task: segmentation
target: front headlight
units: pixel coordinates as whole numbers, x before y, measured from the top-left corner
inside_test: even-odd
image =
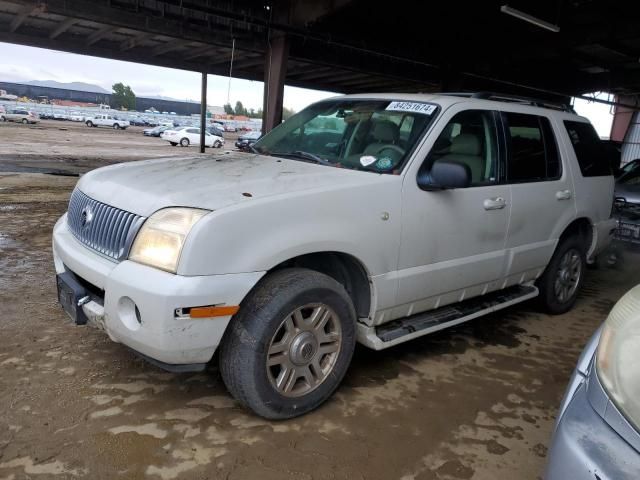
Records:
[[[196,222],[210,211],[205,210],[179,207],[180,208],[168,208],[157,211],[146,220],[136,237],[129,255],[130,260],[173,273],[176,272],[181,252],[187,236]]]
[[[638,429],[640,429],[640,357],[638,353],[640,349],[640,284],[624,295],[613,308],[604,325],[598,348],[596,365],[598,376],[611,399],[628,420]]]

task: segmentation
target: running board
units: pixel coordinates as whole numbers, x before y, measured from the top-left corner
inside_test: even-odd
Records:
[[[539,293],[537,287],[530,285],[518,285],[509,288],[422,313],[387,323],[377,327],[371,327],[358,323],[357,337],[359,342],[376,350],[380,350],[453,326],[530,299],[536,297]]]

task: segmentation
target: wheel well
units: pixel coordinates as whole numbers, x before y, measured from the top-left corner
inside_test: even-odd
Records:
[[[272,272],[280,269],[294,267],[305,268],[323,273],[331,277],[344,286],[352,301],[358,317],[369,317],[371,305],[371,288],[367,272],[359,261],[350,255],[338,252],[319,252],[295,257],[279,264],[269,271]]]
[[[586,218],[582,217],[575,220],[567,226],[560,237],[560,241],[571,236],[576,235],[581,238],[584,243],[585,248],[587,252],[589,251],[593,240],[593,228],[591,222]]]

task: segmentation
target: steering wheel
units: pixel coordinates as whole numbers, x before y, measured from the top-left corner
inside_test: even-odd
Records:
[[[402,156],[404,156],[405,152],[405,150],[400,147],[395,145],[389,144],[390,145],[386,145],[379,149],[376,153],[376,157],[379,157],[381,153],[382,152],[386,150],[390,150],[394,151]]]

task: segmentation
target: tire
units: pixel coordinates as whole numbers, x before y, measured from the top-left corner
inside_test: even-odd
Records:
[[[586,263],[584,242],[578,236],[571,236],[561,241],[545,270],[537,282],[540,293],[538,298],[541,306],[546,312],[555,315],[564,313],[570,310],[575,303],[578,294],[583,283],[586,270]]]
[[[214,148],[220,148],[222,145],[220,141],[215,141],[213,145]]]
[[[0,121],[5,122],[7,121],[6,117],[2,116],[1,118],[0,116]]]
[[[27,119],[22,119],[21,123],[26,125],[27,124],[29,123]]]
[[[179,143],[183,147],[188,147],[190,143],[189,139],[185,137],[186,138],[182,138]]]
[[[174,147],[178,145],[176,142],[170,142],[170,145]]]
[[[115,130],[119,130],[120,128],[119,124],[115,123],[114,125],[113,123],[113,129]]]
[[[92,127],[94,126],[92,122],[91,121],[87,121],[86,123],[87,127]]]
[[[307,269],[294,268],[280,270],[266,276],[249,294],[229,324],[221,342],[219,359],[221,375],[228,390],[238,401],[258,415],[268,419],[287,419],[302,415],[315,409],[329,398],[341,382],[350,364],[355,346],[355,333],[356,313],[350,298],[342,285],[329,276]],[[313,329],[304,321],[311,319],[315,313],[320,315],[322,327]],[[267,366],[271,349],[272,366]],[[318,335],[325,340],[322,345]],[[286,375],[287,371],[296,375]]]

